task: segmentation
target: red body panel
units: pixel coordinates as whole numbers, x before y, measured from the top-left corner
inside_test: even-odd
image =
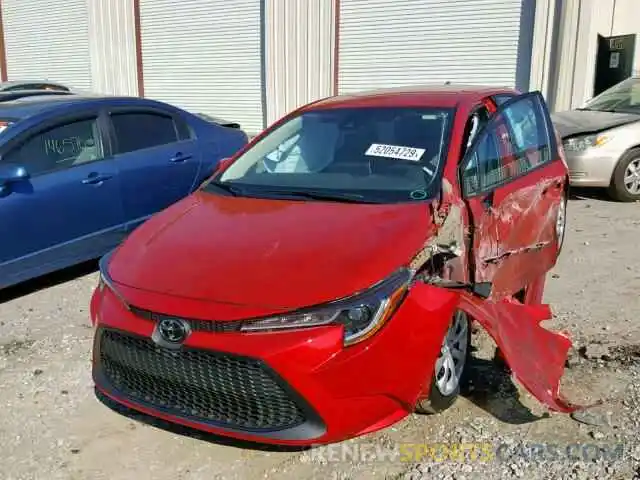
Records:
[[[313,406],[328,428],[322,437],[291,441],[278,439],[275,443],[293,444],[325,443],[338,441],[388,426],[412,412],[416,401],[426,385],[431,381],[431,368],[439,352],[440,344],[457,303],[458,294],[418,283],[413,288],[392,321],[368,342],[357,345],[347,350],[342,346],[342,328],[335,326],[277,333],[217,334],[194,332],[186,342],[186,346],[250,356],[264,360]],[[141,319],[128,312],[116,297],[108,289],[94,293],[91,306],[92,316],[103,327],[109,327],[149,337],[153,329],[153,322]],[[115,400],[135,409],[189,426],[248,440],[261,441],[275,441],[253,435],[207,427],[190,421],[169,416],[114,396]],[[109,390],[103,390],[110,397]]]
[[[429,393],[435,360],[455,309],[464,309],[492,335],[516,377],[542,402],[560,412],[577,408],[562,399],[558,389],[570,340],[541,328],[540,321],[550,316],[548,306],[541,305],[545,274],[556,263],[557,251],[554,220],[567,177],[566,166],[561,158],[496,190],[491,208],[482,205],[482,198],[463,199],[458,179],[462,135],[470,110],[491,95],[514,91],[476,88],[444,87],[429,90],[395,90],[321,100],[287,116],[271,128],[306,109],[383,106],[438,106],[457,107],[440,197],[430,204],[424,202],[381,205],[273,200],[234,197],[198,192],[155,216],[136,230],[113,256],[107,270],[114,285],[96,290],[91,301],[91,318],[96,327],[114,329],[150,338],[156,322],[134,314],[121,303],[168,315],[223,323],[272,315],[328,302],[362,292],[402,267],[423,268],[419,256],[456,235],[458,252],[442,276],[461,282],[493,282],[491,296],[486,300],[459,289],[444,289],[414,279],[400,307],[376,334],[358,344],[344,347],[342,325],[274,332],[231,332],[193,331],[185,341],[185,347],[257,358],[272,369],[311,406],[325,427],[323,433],[311,437],[291,438],[256,434],[205,425],[139,404],[96,381],[97,387],[117,402],[166,420],[236,438],[282,444],[314,444],[338,441],[386,427],[413,411],[417,400]],[[524,306],[513,298],[524,287],[526,293]],[[254,139],[245,150],[269,133],[269,129]]]
[[[270,308],[274,310],[290,310],[322,303],[344,297],[369,287],[408,262],[430,234],[426,204],[345,204],[326,202],[305,202],[232,197],[197,192],[190,197],[172,206],[168,211],[144,224],[131,234],[126,246],[116,253],[109,272],[115,282],[173,296],[231,304]],[[344,275],[345,265],[351,272]]]
[[[556,411],[567,413],[575,411],[578,407],[565,400],[559,392],[560,381],[571,342],[566,335],[551,332],[540,325],[542,321],[551,319],[551,312],[548,305],[531,305],[523,304],[511,298],[506,298],[498,302],[483,301],[466,294],[461,297],[460,307],[478,320],[493,337],[516,378],[540,401]]]

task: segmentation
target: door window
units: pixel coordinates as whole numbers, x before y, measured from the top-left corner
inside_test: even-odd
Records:
[[[34,176],[68,168],[103,158],[102,146],[100,140],[97,118],[80,120],[51,128],[32,137],[24,143],[4,156],[3,160],[9,163],[17,163],[23,165],[32,177]]]
[[[514,98],[515,95],[509,94],[498,94],[493,97],[498,107],[499,106],[500,106],[513,98]]]
[[[516,157],[516,175],[523,173],[541,163],[549,161],[550,153],[550,144],[544,116],[538,106],[535,97],[529,97],[508,106],[503,113],[510,128],[511,138]]]
[[[545,112],[539,93],[524,95],[500,108],[487,125],[474,149],[468,152],[462,171],[463,187],[467,196],[487,191],[526,173],[536,167],[551,160],[551,145]]]
[[[112,114],[111,117],[117,142],[116,154],[122,154],[169,144],[174,143],[178,141],[178,133],[174,119],[170,116],[153,113],[132,112],[128,113],[120,113]]]
[[[465,191],[470,194],[490,189],[494,185],[501,182],[500,175],[502,174],[501,163],[502,156],[500,152],[498,139],[495,131],[489,134],[485,134],[476,145],[467,162],[463,172],[463,179]]]

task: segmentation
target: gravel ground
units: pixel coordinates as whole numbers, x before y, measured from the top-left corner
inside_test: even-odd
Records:
[[[481,331],[473,341],[477,349],[472,364],[472,387],[452,408],[440,416],[411,416],[389,429],[342,444],[305,451],[285,451],[238,444],[176,428],[135,415],[121,416],[95,398],[90,377],[91,330],[88,318],[88,298],[98,278],[93,265],[86,265],[0,293],[0,479],[238,479],[279,478],[312,479],[433,478],[452,479],[497,478],[564,479],[640,479],[640,327],[635,316],[640,312],[640,257],[635,248],[640,240],[640,205],[614,203],[592,196],[573,199],[569,205],[569,227],[564,252],[547,285],[546,299],[552,306],[556,316],[550,327],[570,329],[575,343],[563,383],[563,393],[573,401],[587,404],[604,402],[580,415],[551,414],[513,383],[500,366],[491,361],[494,345]],[[466,453],[464,458],[453,456],[453,448],[462,443]]]

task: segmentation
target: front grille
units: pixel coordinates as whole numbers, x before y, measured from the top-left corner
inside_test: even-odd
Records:
[[[103,329],[98,332],[97,347],[98,368],[103,379],[121,395],[143,405],[197,422],[210,423],[228,428],[252,431],[270,431],[292,428],[305,423],[305,415],[301,407],[294,401],[279,377],[258,360],[217,352],[185,348],[178,350],[168,350],[160,348],[149,339],[130,335],[112,330]]]
[[[242,320],[232,321],[211,321],[195,319],[184,319],[189,325],[192,331],[198,331],[211,333],[234,332],[239,332],[244,322]],[[164,318],[176,318],[172,316],[154,312],[134,306],[130,306],[130,309],[133,314],[141,318],[152,321],[156,323],[160,321]]]

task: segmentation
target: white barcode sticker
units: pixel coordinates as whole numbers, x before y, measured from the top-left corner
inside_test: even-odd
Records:
[[[365,153],[365,155],[397,159],[402,160],[419,161],[425,153],[425,149],[402,146],[382,144],[372,144]]]

